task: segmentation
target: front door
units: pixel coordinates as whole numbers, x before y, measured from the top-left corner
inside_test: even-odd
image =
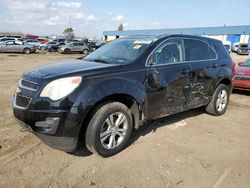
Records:
[[[180,38],[167,39],[167,40],[160,44],[152,54],[149,59],[146,66],[146,81],[147,99],[146,103],[147,107],[147,119],[154,119],[179,112],[184,110],[184,105],[189,102],[190,88],[190,63],[185,62],[185,58],[184,41]]]
[[[13,52],[14,47],[13,46],[15,42],[16,41],[7,41],[4,46],[3,48],[3,52]]]

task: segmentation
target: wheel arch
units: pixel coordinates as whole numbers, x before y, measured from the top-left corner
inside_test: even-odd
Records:
[[[217,84],[215,89],[221,84],[223,84],[229,87],[229,90],[232,91],[232,80],[229,78],[223,78],[219,80]]]
[[[146,95],[145,91],[138,85],[126,79],[118,78],[120,79],[111,79],[113,80],[106,79],[96,80],[93,82],[86,82],[85,88],[79,96],[74,105],[81,109],[82,113],[79,115],[83,118],[81,120],[79,134],[84,135],[87,127],[93,115],[96,111],[98,109],[105,104],[112,102],[119,102],[127,106],[131,110],[133,120],[134,128],[138,130],[139,126],[144,118],[144,103]]]

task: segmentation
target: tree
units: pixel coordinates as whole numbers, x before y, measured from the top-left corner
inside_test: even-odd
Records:
[[[123,24],[120,24],[118,28],[118,31],[123,31],[124,29]]]
[[[74,36],[74,32],[73,28],[69,27],[63,30],[65,31],[63,33],[66,39],[70,39],[74,38],[75,34]]]

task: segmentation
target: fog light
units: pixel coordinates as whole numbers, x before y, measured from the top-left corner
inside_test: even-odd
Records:
[[[47,116],[46,121],[44,121],[36,122],[35,126],[40,128],[42,129],[42,133],[53,134],[55,134],[58,126],[59,124],[60,118],[56,117],[48,117]]]

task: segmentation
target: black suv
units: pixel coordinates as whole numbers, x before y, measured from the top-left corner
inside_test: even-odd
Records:
[[[228,106],[232,85],[232,60],[220,41],[201,37],[184,35],[171,35],[158,37],[142,37],[118,39],[102,47],[82,59],[48,65],[25,72],[21,78],[13,99],[13,105],[14,115],[26,129],[32,132],[39,137],[46,143],[56,148],[69,152],[73,151],[80,145],[86,145],[90,151],[106,157],[113,155],[125,148],[128,143],[133,129],[138,129],[144,122],[198,107],[204,106],[208,113],[217,116],[224,114]]]

